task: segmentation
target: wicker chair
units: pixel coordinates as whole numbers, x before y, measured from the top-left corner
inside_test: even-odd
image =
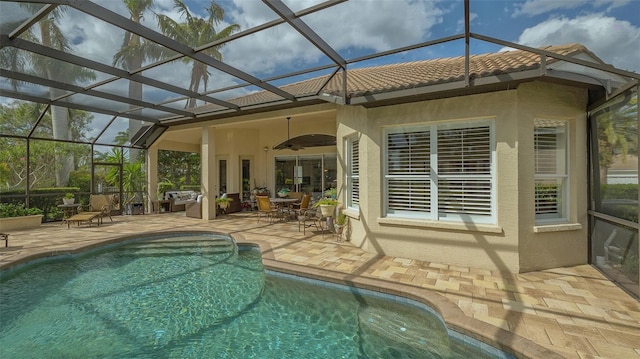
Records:
[[[111,211],[113,206],[113,195],[95,194],[91,194],[89,199],[89,203],[88,207],[87,212],[100,212],[99,217],[99,223],[101,223],[104,217],[109,217],[112,223]]]

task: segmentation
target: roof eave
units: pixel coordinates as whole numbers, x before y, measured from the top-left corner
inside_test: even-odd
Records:
[[[605,84],[594,78],[583,75],[558,71],[548,71],[542,74],[539,68],[525,71],[516,72],[471,79],[470,87],[466,85],[464,80],[436,84],[385,92],[364,94],[350,98],[350,105],[361,105],[367,107],[375,107],[401,103],[421,101],[432,99],[463,96],[473,94],[499,91],[517,88],[522,82],[541,81],[565,84],[578,87],[606,89],[609,85],[616,87],[623,84]]]

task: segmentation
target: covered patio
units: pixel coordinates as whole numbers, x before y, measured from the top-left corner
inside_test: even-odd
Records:
[[[482,334],[487,342],[511,346],[521,357],[542,358],[562,357],[571,358],[599,357],[604,358],[640,358],[640,304],[590,266],[586,265],[516,274],[387,256],[378,256],[364,251],[348,242],[337,243],[334,236],[307,231],[306,236],[298,231],[296,222],[257,223],[255,214],[245,212],[222,216],[212,222],[190,218],[178,213],[137,216],[118,216],[98,227],[68,227],[55,223],[45,224],[38,229],[12,232],[8,248],[0,248],[0,269],[11,267],[27,259],[68,253],[84,248],[145,234],[175,231],[213,231],[233,234],[238,242],[260,243],[262,249],[265,266],[274,270],[359,285],[369,288],[383,288],[385,292],[400,294],[430,303],[452,324],[477,335]]]

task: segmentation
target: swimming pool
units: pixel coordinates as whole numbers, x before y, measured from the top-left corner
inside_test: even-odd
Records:
[[[111,245],[79,254],[38,261],[0,273],[0,357],[22,358],[33,357],[95,358],[114,357],[139,358],[397,358],[476,358],[509,357],[504,353],[468,344],[466,338],[450,336],[443,322],[434,313],[414,305],[401,304],[367,291],[346,287],[331,286],[265,271],[259,250],[249,247],[238,248],[228,236],[202,233],[150,237]]]

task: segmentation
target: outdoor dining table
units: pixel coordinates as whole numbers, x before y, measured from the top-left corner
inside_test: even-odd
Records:
[[[290,210],[292,204],[300,201],[298,200],[300,199],[292,198],[270,198],[270,203],[274,204],[276,206],[281,209],[288,208],[286,209]]]

